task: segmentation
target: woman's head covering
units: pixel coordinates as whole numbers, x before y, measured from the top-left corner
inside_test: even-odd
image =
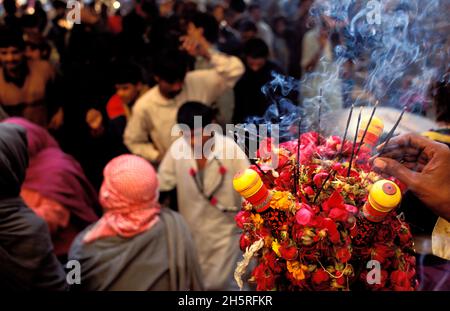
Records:
[[[98,220],[95,210],[99,205],[96,192],[86,177],[79,163],[72,157],[63,152],[54,138],[49,134],[47,130],[23,118],[8,118],[3,122],[18,125],[26,130],[26,135],[28,142],[28,153],[30,160],[28,169],[26,171],[26,177],[23,183],[23,188],[29,189],[37,192],[44,196],[57,202],[66,208],[84,224],[88,225]]]
[[[28,159],[27,140],[25,130],[19,126],[11,124],[0,124],[0,198],[6,198],[19,197],[21,186],[25,178],[25,174],[28,163]]]
[[[103,216],[89,232],[85,235],[84,242],[88,243],[101,238],[116,236],[129,238],[150,229],[159,219],[160,206],[158,202],[159,194],[159,184],[155,170],[145,159],[132,155],[122,155],[110,161],[104,169],[104,181],[100,190],[100,202],[105,212]]]
[[[12,123],[20,126],[26,129],[26,133],[28,144],[28,152],[31,159],[33,157],[45,149],[50,148],[59,148],[59,146],[55,139],[50,135],[46,129],[23,118],[17,117],[13,117],[5,120],[5,123]]]

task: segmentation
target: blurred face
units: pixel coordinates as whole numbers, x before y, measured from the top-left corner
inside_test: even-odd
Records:
[[[159,7],[160,15],[164,17],[170,16],[171,15],[173,11],[174,1],[170,0],[163,0],[162,2],[161,0]]]
[[[219,23],[225,19],[224,8],[221,6],[216,6],[213,11],[213,15],[217,21]]]
[[[254,8],[250,13],[251,16],[253,20],[257,22],[258,20],[259,22],[262,18],[261,14],[261,10],[258,8]]]
[[[265,58],[255,58],[248,56],[247,55],[246,60],[247,65],[253,72],[257,72],[259,71],[263,68],[267,61],[267,59]]]
[[[12,71],[16,70],[19,66],[25,59],[24,51],[19,50],[17,47],[7,47],[5,48],[0,48],[0,60],[2,64],[3,67],[8,71]]]
[[[183,89],[184,81],[178,81],[171,83],[168,82],[158,78],[155,80],[157,80],[160,92],[164,97],[168,99],[172,99],[174,98],[181,93],[182,89]]]
[[[116,94],[120,97],[124,104],[129,105],[135,101],[138,98],[141,87],[141,83],[135,84],[129,83],[125,83],[127,84],[116,84],[115,86],[116,90]]]
[[[244,31],[246,32],[241,32],[241,40],[242,42],[246,42],[251,39],[256,37],[256,32],[252,31]]]
[[[203,129],[195,129],[191,131],[190,140],[190,144],[193,151],[196,146],[194,145],[199,142],[201,143],[201,147],[203,148],[206,143],[211,137],[211,136],[203,134]]]
[[[279,20],[279,22],[278,20],[275,26],[275,29],[278,34],[282,34],[284,33],[286,29],[286,25],[284,21],[283,20]]]
[[[203,28],[200,28],[196,27],[194,23],[190,22],[188,23],[187,32],[188,36],[195,38],[201,38],[203,35]]]
[[[25,57],[30,60],[40,60],[42,59],[42,55],[41,51],[36,44],[27,44],[25,50]]]

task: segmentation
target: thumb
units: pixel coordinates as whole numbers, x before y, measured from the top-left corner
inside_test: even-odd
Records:
[[[377,173],[389,175],[395,177],[407,186],[412,190],[414,184],[417,179],[417,173],[412,171],[397,161],[392,159],[386,158],[376,158],[373,164],[373,168]]]

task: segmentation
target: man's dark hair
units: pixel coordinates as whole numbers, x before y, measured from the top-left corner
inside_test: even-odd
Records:
[[[3,2],[3,6],[6,13],[12,15],[16,13],[17,9],[16,5],[16,1],[14,0],[4,0]]]
[[[22,32],[20,30],[14,29],[10,27],[1,27],[0,30],[0,48],[15,47],[23,51],[25,48],[25,43],[24,41]]]
[[[256,24],[250,20],[246,19],[240,22],[238,26],[240,32],[250,32],[248,31],[258,32],[258,30]]]
[[[449,81],[450,69],[447,73],[445,78],[433,84],[431,88],[431,95],[434,101],[434,104],[436,108],[436,121],[441,122],[450,123],[450,85]]]
[[[53,2],[52,0],[52,5],[55,10],[58,9],[66,9],[66,3],[64,1],[58,0],[54,0]]]
[[[186,54],[176,50],[170,50],[164,51],[156,58],[154,65],[154,75],[167,82],[172,83],[176,82],[183,81],[186,75],[188,68],[188,59]]]
[[[23,15],[20,21],[21,21],[21,24],[22,28],[36,28],[39,26],[39,22],[38,17],[34,14],[26,14],[24,15]]]
[[[230,9],[238,13],[242,13],[244,12],[246,8],[246,2],[245,4],[244,0],[231,0],[229,5]]]
[[[141,67],[134,63],[128,62],[121,62],[116,64],[116,74],[114,78],[114,83],[117,84],[126,84],[130,83],[135,85],[139,83],[140,82],[144,82],[143,72],[142,71]]]
[[[219,34],[219,26],[217,20],[211,14],[200,12],[196,12],[190,19],[191,22],[198,28],[203,28],[203,32],[204,36],[208,42],[213,43],[217,42]]]
[[[244,47],[244,54],[246,57],[257,58],[268,58],[269,56],[269,49],[266,43],[261,39],[257,38],[254,38],[247,41]]]
[[[248,7],[248,11],[251,12],[256,9],[261,9],[261,7],[258,3],[255,2],[251,3]]]
[[[179,109],[177,115],[177,124],[184,124],[188,126],[191,130],[195,129],[194,117],[198,116],[201,117],[203,128],[207,125],[212,123],[214,119],[214,110],[210,107],[198,102],[193,101],[189,101],[182,105]]]

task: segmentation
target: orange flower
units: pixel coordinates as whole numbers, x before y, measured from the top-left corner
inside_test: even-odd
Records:
[[[259,229],[263,223],[264,221],[262,217],[261,218],[260,214],[252,214],[251,218],[253,223],[254,223],[256,229]]]
[[[288,272],[290,272],[296,280],[300,281],[305,279],[305,276],[304,271],[305,271],[309,268],[306,266],[301,264],[300,262],[296,261],[287,261],[287,268]]]
[[[294,206],[295,208],[295,201],[292,196],[291,193],[284,191],[274,191],[273,194],[270,204],[270,206],[274,209],[283,210],[281,211],[286,211],[290,209]]]

